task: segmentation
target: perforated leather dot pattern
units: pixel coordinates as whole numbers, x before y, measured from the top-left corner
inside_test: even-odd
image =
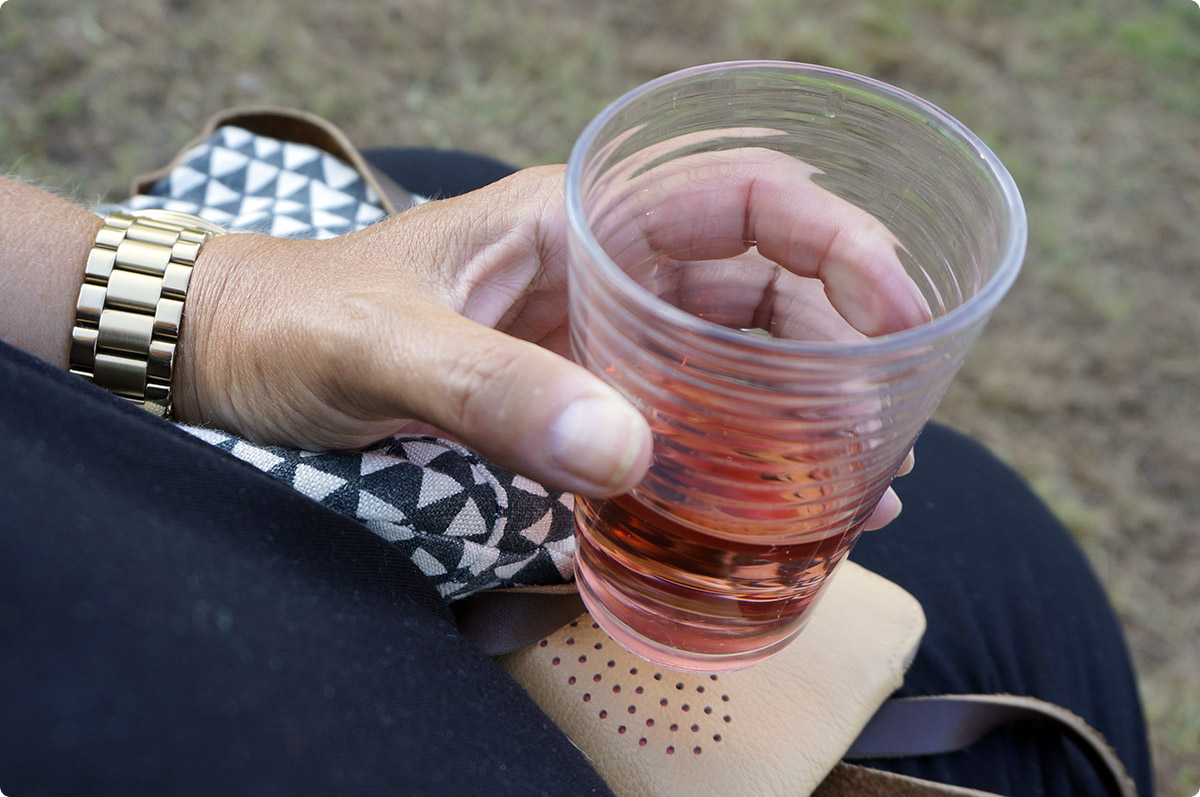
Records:
[[[537,643],[541,648],[554,647],[559,653],[548,660],[552,678],[566,682],[568,696],[587,705],[598,723],[603,723],[606,731],[625,738],[630,745],[669,755],[701,755],[721,744],[735,724],[731,697],[722,690],[719,675],[686,673],[660,668],[630,654],[609,638],[590,617],[584,616]]]

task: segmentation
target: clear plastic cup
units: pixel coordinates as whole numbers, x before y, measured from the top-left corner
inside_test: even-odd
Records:
[[[836,70],[794,63],[748,62],[701,66],[661,77],[621,97],[590,123],[573,148],[567,171],[571,339],[575,358],[630,399],[647,416],[655,436],[654,460],[647,477],[628,494],[609,500],[577,499],[577,583],[593,617],[613,638],[638,655],[669,667],[712,672],[744,667],[778,652],[801,631],[825,584],[843,561],[992,311],[1018,274],[1026,241],[1025,212],[1015,183],[993,153],[967,128],[931,104],[884,83]],[[928,306],[932,320],[897,331],[888,324],[888,296],[874,295],[833,259],[860,257],[863,246],[896,258]],[[832,312],[828,296],[848,297],[857,314]],[[779,213],[796,217],[780,237]]]

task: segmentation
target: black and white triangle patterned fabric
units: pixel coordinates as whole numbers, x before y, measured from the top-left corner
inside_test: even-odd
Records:
[[[221,127],[209,139],[185,153],[179,164],[145,194],[135,196],[121,206],[128,209],[160,208],[198,215],[233,231],[256,232],[291,238],[328,238],[354,231],[382,219],[386,214],[378,197],[351,165],[315,147],[257,135],[236,126]]]
[[[404,552],[435,584],[446,600],[460,599],[478,590],[501,586],[565,583],[573,578],[574,546],[571,495],[549,491],[539,484],[498,467],[458,444],[428,436],[399,436],[358,452],[315,453],[280,447],[255,445],[226,432],[183,425],[185,430],[286,483],[307,496],[343,514],[358,518],[372,531]]]
[[[574,548],[571,495],[556,492],[490,463],[458,444],[428,436],[395,437],[362,451],[322,453],[255,444],[225,432],[184,425],[180,428],[273,476],[320,503],[356,519],[407,555],[433,582],[448,602],[494,587],[558,584],[573,580]],[[201,216],[234,231],[251,231],[291,238],[327,238],[355,231],[378,221],[387,215],[374,193],[353,167],[319,149],[260,136],[236,127],[224,127],[192,150],[148,194],[136,196],[118,206],[124,209],[164,208]]]

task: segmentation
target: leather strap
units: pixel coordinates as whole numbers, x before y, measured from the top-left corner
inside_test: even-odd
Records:
[[[515,651],[548,636],[584,613],[586,609],[573,582],[561,585],[519,587],[481,592],[450,605],[459,629],[477,649],[488,655],[498,655]]]
[[[973,695],[949,695],[891,699],[881,707],[851,747],[848,757],[880,757],[930,755],[951,752],[965,748],[1001,726],[1016,721],[1048,722],[1074,742],[1094,766],[1111,797],[1136,797],[1136,789],[1119,758],[1099,733],[1078,716],[1061,706],[1035,698],[1000,694],[977,694]]]

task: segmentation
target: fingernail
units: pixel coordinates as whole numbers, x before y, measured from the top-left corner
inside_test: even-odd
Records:
[[[549,451],[555,464],[587,484],[579,490],[612,494],[630,489],[641,476],[649,460],[649,433],[645,420],[633,407],[614,397],[587,396],[572,401],[552,424],[549,435]]]

